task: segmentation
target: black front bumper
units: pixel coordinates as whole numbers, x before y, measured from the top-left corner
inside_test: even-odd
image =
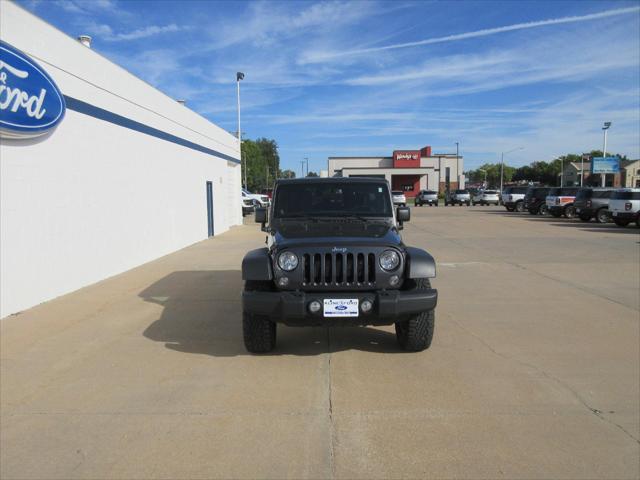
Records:
[[[631,221],[635,220],[638,215],[638,212],[626,211],[624,212],[620,211],[615,211],[611,213],[612,218],[617,219],[625,220],[629,220]]]
[[[272,321],[293,326],[310,326],[343,324],[350,325],[390,325],[403,318],[409,317],[435,308],[437,303],[437,289],[427,290],[385,290],[370,292],[338,292],[262,291],[244,291],[242,297],[243,309],[245,313],[255,314],[268,316]],[[322,305],[324,299],[359,299],[359,306],[365,298],[373,302],[373,309],[367,313],[360,311],[358,317],[340,317],[324,318],[322,309],[317,313],[313,314],[308,311],[309,303],[316,299]]]

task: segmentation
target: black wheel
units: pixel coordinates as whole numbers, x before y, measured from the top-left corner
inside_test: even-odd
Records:
[[[573,205],[569,205],[564,208],[564,212],[563,213],[565,217],[566,218],[570,219],[575,217],[576,211],[575,213],[575,208]]]
[[[437,201],[435,204],[435,207],[438,207],[439,205],[439,204]]]
[[[539,208],[539,213],[542,215],[548,215],[549,212],[548,207],[546,204],[542,204]]]
[[[523,201],[518,201],[520,202],[516,202],[515,209],[516,212],[520,213],[524,211],[524,206]]]
[[[597,211],[596,216],[596,221],[599,223],[607,223],[609,220],[609,216],[608,212],[606,208],[602,208]]]
[[[273,350],[276,344],[276,324],[270,321],[268,317],[264,316],[251,314],[243,311],[243,336],[245,347],[250,353],[265,353]],[[262,290],[270,290],[272,285],[268,282],[263,282],[247,281],[245,284],[245,290],[249,291]]]
[[[470,202],[466,202],[466,205],[469,206],[470,206]]]
[[[408,319],[395,323],[396,336],[399,344],[404,350],[417,352],[427,349],[431,344],[434,332],[435,320],[435,310],[428,310]],[[431,287],[429,279],[416,279],[416,289],[423,290],[430,289]]]
[[[640,228],[640,213],[638,213],[638,215],[636,217],[636,222],[635,220],[636,226],[636,228]]]
[[[625,227],[631,222],[628,220],[624,219],[614,218],[614,221],[616,225],[621,227]]]
[[[584,214],[580,214],[579,217],[581,221],[585,222],[589,222],[591,220],[591,216],[589,215]]]

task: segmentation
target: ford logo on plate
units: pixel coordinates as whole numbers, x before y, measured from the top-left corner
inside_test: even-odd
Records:
[[[64,117],[66,107],[62,94],[54,82],[40,66],[26,55],[3,41],[0,41],[0,137],[7,138],[27,138],[42,135],[56,127]]]
[[[335,306],[335,309],[338,310],[343,311],[347,309],[348,307],[344,305],[339,305]]]

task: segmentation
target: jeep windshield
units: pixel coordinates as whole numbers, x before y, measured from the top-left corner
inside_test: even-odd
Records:
[[[274,218],[327,217],[393,217],[388,188],[382,183],[367,183],[323,182],[317,183],[283,184],[277,188],[274,209]]]

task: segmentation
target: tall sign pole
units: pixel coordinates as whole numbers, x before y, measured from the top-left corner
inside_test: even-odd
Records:
[[[240,96],[240,81],[244,79],[245,74],[241,72],[237,72],[236,76],[237,88],[237,130],[238,146],[240,154],[241,166],[242,168],[242,162],[243,158],[242,154],[241,125]],[[244,188],[247,189],[247,171],[246,158],[244,164]]]
[[[604,135],[603,156],[603,158],[606,158],[607,140],[607,133],[612,123],[613,122],[605,122],[603,127]],[[606,179],[606,173],[602,173],[602,187],[605,187]]]

